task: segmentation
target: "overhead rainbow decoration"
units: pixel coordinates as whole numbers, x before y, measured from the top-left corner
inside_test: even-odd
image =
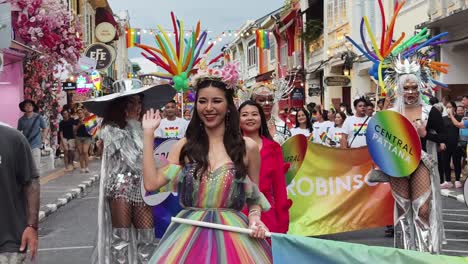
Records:
[[[386,24],[385,14],[383,6],[382,0],[378,0],[379,8],[382,21],[382,32],[380,38],[380,44],[377,42],[367,17],[365,16],[361,19],[360,28],[360,33],[362,44],[360,45],[354,40],[348,36],[345,37],[349,41],[369,60],[374,63],[373,67],[369,70],[369,74],[377,80],[381,90],[380,93],[382,96],[386,96],[386,89],[384,81],[385,70],[393,57],[400,55],[405,59],[430,46],[438,45],[446,42],[446,40],[439,40],[448,34],[448,32],[443,32],[431,38],[427,28],[422,29],[419,33],[406,40],[404,31],[397,40],[393,42],[393,34],[397,16],[407,0],[400,1],[395,1],[394,13],[389,25]],[[425,57],[421,58],[422,62],[431,69],[438,72],[447,73],[448,64],[440,62],[435,62],[430,60],[434,54],[429,54]],[[369,48],[364,32],[364,26],[367,31],[367,33],[371,40],[372,48]],[[447,87],[447,85],[431,79],[434,84],[441,87]]]
[[[166,72],[158,72],[154,74],[163,79],[167,79],[172,80],[174,88],[179,92],[186,92],[189,87],[188,78],[197,71],[196,67],[213,47],[214,43],[212,43],[202,52],[207,36],[207,31],[202,31],[200,21],[197,24],[196,29],[191,32],[189,37],[185,38],[186,34],[184,30],[184,22],[176,18],[172,11],[171,16],[174,35],[174,45],[170,40],[168,35],[160,25],[158,25],[159,33],[155,33],[155,38],[157,47],[153,47],[141,44],[134,45],[142,49],[147,53],[140,53],[146,58],[162,68]],[[218,56],[207,64],[207,66],[219,60],[222,56]]]
[[[140,44],[141,42],[141,34],[140,29],[134,28],[127,28],[126,31],[126,42],[127,48],[135,47],[136,45],[134,44]]]
[[[402,115],[394,111],[386,110],[376,113],[370,121],[366,133],[366,140],[369,152],[373,160],[380,169],[387,174],[394,177],[407,177],[416,170],[421,160],[422,147],[418,133],[409,120]]]
[[[269,31],[261,29],[260,30],[256,30],[256,46],[261,49],[268,49],[270,48],[269,35]]]

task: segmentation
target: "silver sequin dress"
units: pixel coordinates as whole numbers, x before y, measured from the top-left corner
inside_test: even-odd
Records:
[[[143,205],[144,202],[142,198],[140,185],[142,176],[142,156],[143,144],[142,137],[143,133],[141,123],[135,120],[129,120],[127,125],[123,130],[115,126],[105,126],[100,133],[104,143],[104,153],[106,156],[106,167],[105,196],[109,199],[124,199],[133,205]]]

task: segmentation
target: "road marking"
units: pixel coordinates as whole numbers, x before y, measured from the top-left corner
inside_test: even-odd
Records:
[[[468,239],[447,239],[445,240],[449,241],[464,242],[468,242]]]
[[[455,216],[468,217],[468,215],[459,214],[455,214],[443,213],[443,215],[448,216]]]
[[[448,250],[442,249],[443,252],[447,252],[460,253],[468,253],[468,251],[454,250]]]
[[[468,222],[460,221],[455,221],[445,220],[442,222],[447,223],[457,223],[464,224],[468,224]]]
[[[67,170],[66,172],[65,169],[60,169],[46,176],[40,178],[40,184],[43,185],[47,183],[52,180],[56,179],[65,175],[66,175]]]
[[[466,209],[443,209],[443,211],[447,211],[460,212],[468,212],[468,210]]]
[[[64,247],[50,248],[46,248],[38,249],[38,251],[52,251],[65,250],[82,249],[90,249],[95,247],[93,246],[78,246],[74,247]]]
[[[81,198],[81,200],[86,200],[93,199],[97,199],[100,197],[83,197],[85,198]]]
[[[464,230],[452,229],[443,229],[447,232],[457,232],[468,233],[468,230]]]

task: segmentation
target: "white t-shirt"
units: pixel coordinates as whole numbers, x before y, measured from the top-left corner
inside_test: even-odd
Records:
[[[313,142],[316,143],[322,144],[326,142],[327,134],[330,129],[330,128],[334,126],[334,123],[330,121],[326,121],[319,123],[320,122],[315,122],[313,125]]]
[[[176,118],[176,119],[171,121],[166,118],[162,119],[160,124],[158,128],[156,129],[155,133],[155,137],[158,138],[177,138],[179,139],[185,137],[186,130],[189,123],[187,120],[177,117]]]
[[[348,116],[350,117],[347,117],[342,127],[343,129],[343,133],[347,134],[348,146],[352,141],[352,145],[349,147],[352,148],[356,148],[364,146],[366,146],[366,136],[367,126],[369,122],[370,118],[366,116],[362,117],[352,116]],[[361,131],[360,129],[359,133],[356,135],[356,139],[353,140],[355,133],[359,130],[362,125]]]
[[[327,135],[328,139],[333,143],[329,144],[329,145],[333,147],[340,147],[340,142],[343,132],[343,128],[337,127],[331,127]],[[327,143],[329,143],[328,140]],[[353,144],[354,146],[354,143]]]
[[[311,133],[309,130],[310,129],[303,129],[299,127],[295,128],[293,128],[289,131],[291,132],[291,136],[295,136],[296,135],[301,134],[307,137],[309,137]]]

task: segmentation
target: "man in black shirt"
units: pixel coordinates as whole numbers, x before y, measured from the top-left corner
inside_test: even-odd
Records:
[[[59,124],[59,128],[60,144],[62,149],[64,153],[64,161],[66,170],[70,171],[74,169],[73,164],[74,155],[75,147],[75,138],[74,127],[78,124],[77,120],[70,118],[70,113],[66,110],[62,110],[61,115],[62,113],[63,120]]]
[[[0,259],[0,263],[23,263],[26,258],[26,250],[28,249],[33,260],[36,255],[38,244],[38,218],[40,195],[39,175],[35,166],[28,141],[20,132],[0,122],[0,152]]]

